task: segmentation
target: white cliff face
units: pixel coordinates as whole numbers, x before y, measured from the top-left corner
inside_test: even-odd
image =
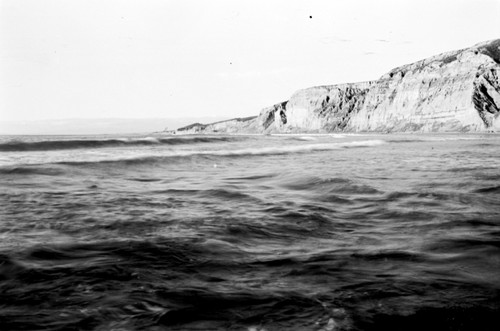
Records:
[[[491,125],[485,123],[473,101],[473,96],[477,88],[475,83],[477,79],[485,75],[487,71],[498,66],[492,58],[473,49],[448,53],[427,59],[410,65],[397,68],[381,78],[368,92],[365,103],[351,119],[347,128],[351,131],[480,131],[491,129]],[[491,91],[496,88],[489,85]],[[498,84],[496,90],[498,95]]]
[[[286,106],[286,128],[291,131],[336,131],[343,130],[347,123],[352,113],[363,104],[365,96],[373,82],[365,82],[363,83],[345,84],[330,86],[323,86],[310,88],[299,91],[292,95]]]

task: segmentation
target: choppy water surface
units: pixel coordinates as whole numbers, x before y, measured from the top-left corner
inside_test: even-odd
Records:
[[[3,137],[0,141],[0,330],[359,330],[497,330],[500,320],[500,135],[329,135],[325,136],[41,137]]]

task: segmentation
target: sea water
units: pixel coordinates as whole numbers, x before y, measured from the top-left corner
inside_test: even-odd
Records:
[[[474,330],[496,330],[500,324],[500,135],[411,134],[403,135],[334,135],[226,136],[1,136],[0,141],[0,330]]]

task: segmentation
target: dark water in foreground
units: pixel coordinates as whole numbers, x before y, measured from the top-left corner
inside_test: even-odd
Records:
[[[0,330],[392,330],[497,330],[500,324],[500,135],[334,135],[330,136],[168,137],[17,137],[3,137],[0,143]]]

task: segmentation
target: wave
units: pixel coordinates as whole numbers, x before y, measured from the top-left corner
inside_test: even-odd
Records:
[[[478,189],[473,192],[475,193],[500,193],[500,185],[496,186],[491,186]]]
[[[427,140],[423,139],[390,139],[392,140],[388,140],[388,142],[393,143],[405,143],[420,142],[424,142]]]
[[[70,160],[66,159],[54,160],[41,163],[21,164],[0,166],[0,174],[7,175],[43,175],[56,176],[65,172],[64,168],[58,167],[61,165],[65,166],[94,165],[100,164],[107,165],[113,164],[127,166],[133,165],[156,164],[162,164],[176,162],[185,162],[191,158],[208,157],[217,157],[232,158],[252,156],[281,155],[300,153],[306,153],[353,148],[373,147],[385,144],[384,140],[369,140],[362,141],[335,143],[322,143],[272,147],[256,147],[230,150],[226,149],[203,150],[199,149],[193,150],[165,150],[153,153],[143,152],[139,155],[135,155],[127,157],[122,156],[98,155],[94,157],[86,158],[79,160]],[[214,163],[214,167],[218,166]]]
[[[14,166],[0,167],[0,175],[20,175],[18,176],[35,175],[58,176],[63,174],[65,171],[57,167],[48,167],[44,165],[25,165],[23,166]]]
[[[121,158],[92,161],[74,161],[58,162],[59,164],[72,165],[102,163],[107,164],[111,163],[136,164],[153,163],[164,162],[170,160],[179,160],[184,158],[210,156],[223,157],[238,157],[253,156],[280,155],[298,153],[304,153],[320,151],[336,150],[350,148],[375,147],[386,143],[382,140],[369,140],[365,141],[361,141],[337,143],[332,143],[310,144],[289,146],[273,147],[249,148],[230,150],[225,149],[209,150],[193,150],[171,151],[158,155],[149,155],[137,157]]]
[[[327,201],[347,204],[352,202],[350,200],[341,198],[339,195],[347,195],[372,194],[380,194],[381,192],[375,188],[361,183],[356,183],[356,182],[346,178],[336,178],[305,177],[301,178],[287,178],[280,184],[284,187],[291,190],[302,191],[316,192],[320,195],[319,200],[323,201]]]
[[[482,140],[485,138],[481,136],[466,137],[462,136],[440,137],[433,137],[421,136],[419,137],[410,136],[406,137],[402,137],[393,139],[389,139],[388,142],[395,143],[402,143],[425,142],[437,142],[458,141],[463,141]],[[483,147],[486,146],[490,146],[494,144],[483,143],[478,145]]]
[[[305,141],[314,141],[318,139],[312,136],[299,136],[301,137],[297,137],[293,138],[294,140]]]
[[[237,139],[233,137],[185,137],[165,138],[143,137],[141,138],[125,138],[103,139],[80,139],[58,140],[49,140],[29,142],[16,140],[0,143],[0,152],[6,152],[29,151],[41,151],[58,150],[71,149],[94,148],[116,147],[129,146],[173,145],[202,143],[225,142]]]

